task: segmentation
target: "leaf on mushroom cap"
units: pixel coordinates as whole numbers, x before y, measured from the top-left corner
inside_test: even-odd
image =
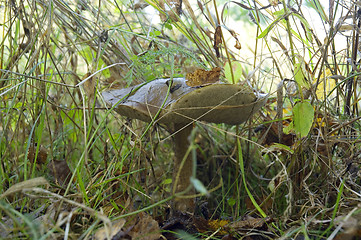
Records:
[[[125,116],[138,119],[149,122],[154,117],[161,107],[164,101],[163,108],[158,117],[157,121],[164,123],[187,123],[195,120],[199,120],[214,123],[239,124],[247,120],[250,116],[261,108],[266,101],[268,95],[259,93],[246,84],[241,85],[237,84],[215,84],[209,85],[199,88],[193,88],[186,85],[184,78],[174,78],[168,98],[166,98],[168,88],[167,81],[169,84],[170,79],[159,79],[143,85],[138,85],[131,88],[103,92],[104,99],[112,106],[122,100],[116,108],[117,113]]]

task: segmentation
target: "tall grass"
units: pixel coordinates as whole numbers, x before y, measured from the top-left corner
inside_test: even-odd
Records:
[[[148,7],[141,9],[132,1],[1,1],[0,85],[0,194],[25,181],[15,192],[0,196],[1,222],[7,229],[0,238],[89,238],[101,226],[109,224],[113,219],[128,218],[144,211],[156,218],[162,217],[165,222],[170,203],[173,149],[170,133],[158,124],[152,125],[118,116],[102,99],[101,92],[107,89],[120,88],[170,76],[182,76],[196,68],[223,67],[228,82],[248,81],[252,86],[270,94],[269,100],[263,110],[242,126],[219,125],[196,122],[194,142],[197,164],[197,176],[208,189],[213,189],[221,182],[222,186],[209,197],[197,197],[196,216],[238,221],[241,216],[272,216],[275,220],[268,230],[273,236],[294,237],[298,235],[322,237],[334,236],[342,229],[335,227],[337,217],[356,212],[352,207],[359,202],[359,98],[359,7],[355,1],[331,1],[327,7],[318,1],[305,1],[302,5],[297,1],[282,1],[273,5],[263,4],[258,1],[198,1],[198,5],[191,1],[183,0],[182,14],[160,20],[156,10],[168,14],[157,1],[147,0]],[[292,109],[300,101],[310,102],[315,110],[312,127],[308,135],[302,138],[295,130]],[[214,49],[214,36],[217,26],[221,26],[222,36],[219,58]],[[47,182],[41,181],[27,185],[26,180],[44,177]],[[234,237],[245,236],[239,231],[234,231]],[[226,64],[234,66],[228,73]],[[34,225],[33,219],[44,223]]]

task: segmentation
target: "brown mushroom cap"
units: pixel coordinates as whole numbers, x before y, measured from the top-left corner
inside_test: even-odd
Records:
[[[218,83],[196,88],[187,86],[185,78],[174,78],[171,86],[169,94],[167,98],[168,87],[171,83],[171,79],[160,79],[147,83],[124,89],[103,92],[104,99],[112,106],[120,101],[118,105],[115,109],[121,115],[149,122],[155,117],[158,111],[162,108],[157,118],[157,122],[164,123],[188,123],[195,120],[199,120],[214,123],[239,124],[247,120],[250,116],[261,108],[267,100],[268,95],[259,93],[254,90],[247,84],[230,84]]]

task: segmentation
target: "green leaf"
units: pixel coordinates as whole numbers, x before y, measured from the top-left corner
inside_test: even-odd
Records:
[[[232,207],[236,204],[236,200],[233,198],[229,198],[227,202],[230,207]]]
[[[307,101],[303,102],[297,102],[293,109],[293,123],[295,131],[301,136],[299,137],[303,137],[307,136],[312,126],[314,117],[314,109],[312,105]]]
[[[294,77],[296,82],[300,85],[304,87],[305,86],[304,81],[305,83],[304,79],[304,75],[302,71],[302,68],[301,63],[296,63],[294,65],[294,69],[295,75]]]
[[[312,41],[313,37],[311,33],[311,28],[307,20],[302,16],[298,14],[294,14],[294,16],[296,16],[302,23],[306,29],[307,39],[310,41]]]
[[[310,88],[310,84],[309,81],[312,81],[310,74],[308,74],[306,69],[306,65],[302,57],[298,55],[296,55],[296,62],[294,65],[294,74],[295,74],[294,78],[298,85],[299,85],[308,89]]]
[[[209,196],[210,195],[208,191],[201,181],[196,178],[192,177],[191,176],[190,180],[193,185],[197,191],[201,193],[202,194]]]
[[[170,178],[163,180],[161,184],[166,185],[171,184],[172,183],[172,179]]]
[[[289,122],[291,123],[285,127],[283,127],[283,133],[287,134],[294,133],[294,127],[293,122]]]
[[[242,76],[242,66],[240,62],[234,61],[232,62],[231,62],[234,78],[234,83],[240,82],[239,81]],[[224,68],[225,74],[225,76],[228,82],[233,83],[232,80],[231,70],[230,67],[229,62],[227,62]]]
[[[281,10],[273,12],[273,15],[277,16],[277,17],[282,15],[285,14],[285,10],[283,9],[281,9]]]
[[[288,152],[292,154],[294,153],[294,152],[291,147],[288,146],[283,144],[277,143],[273,143],[272,145],[268,147],[271,150],[282,150],[286,152]]]
[[[85,46],[83,49],[82,54],[84,58],[85,58],[88,63],[91,63],[93,61],[94,57],[94,53],[92,49],[88,46]]]
[[[166,28],[170,30],[174,29],[173,28],[171,24],[172,23],[167,22],[164,24],[165,28]]]
[[[260,36],[257,36],[257,40],[258,39],[265,37],[273,28],[279,21],[285,17],[284,15],[281,15],[276,18],[278,19],[276,19],[263,31],[258,35]]]
[[[152,32],[150,32],[150,36],[155,37],[162,35],[161,34],[161,32],[157,30],[156,30]]]

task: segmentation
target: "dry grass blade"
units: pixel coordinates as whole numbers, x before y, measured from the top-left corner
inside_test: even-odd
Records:
[[[0,199],[1,199],[19,192],[21,192],[27,189],[31,189],[36,187],[40,185],[44,185],[49,186],[49,182],[44,178],[43,177],[39,177],[39,178],[30,179],[19,183],[15,184],[12,186],[2,194],[0,195]]]

